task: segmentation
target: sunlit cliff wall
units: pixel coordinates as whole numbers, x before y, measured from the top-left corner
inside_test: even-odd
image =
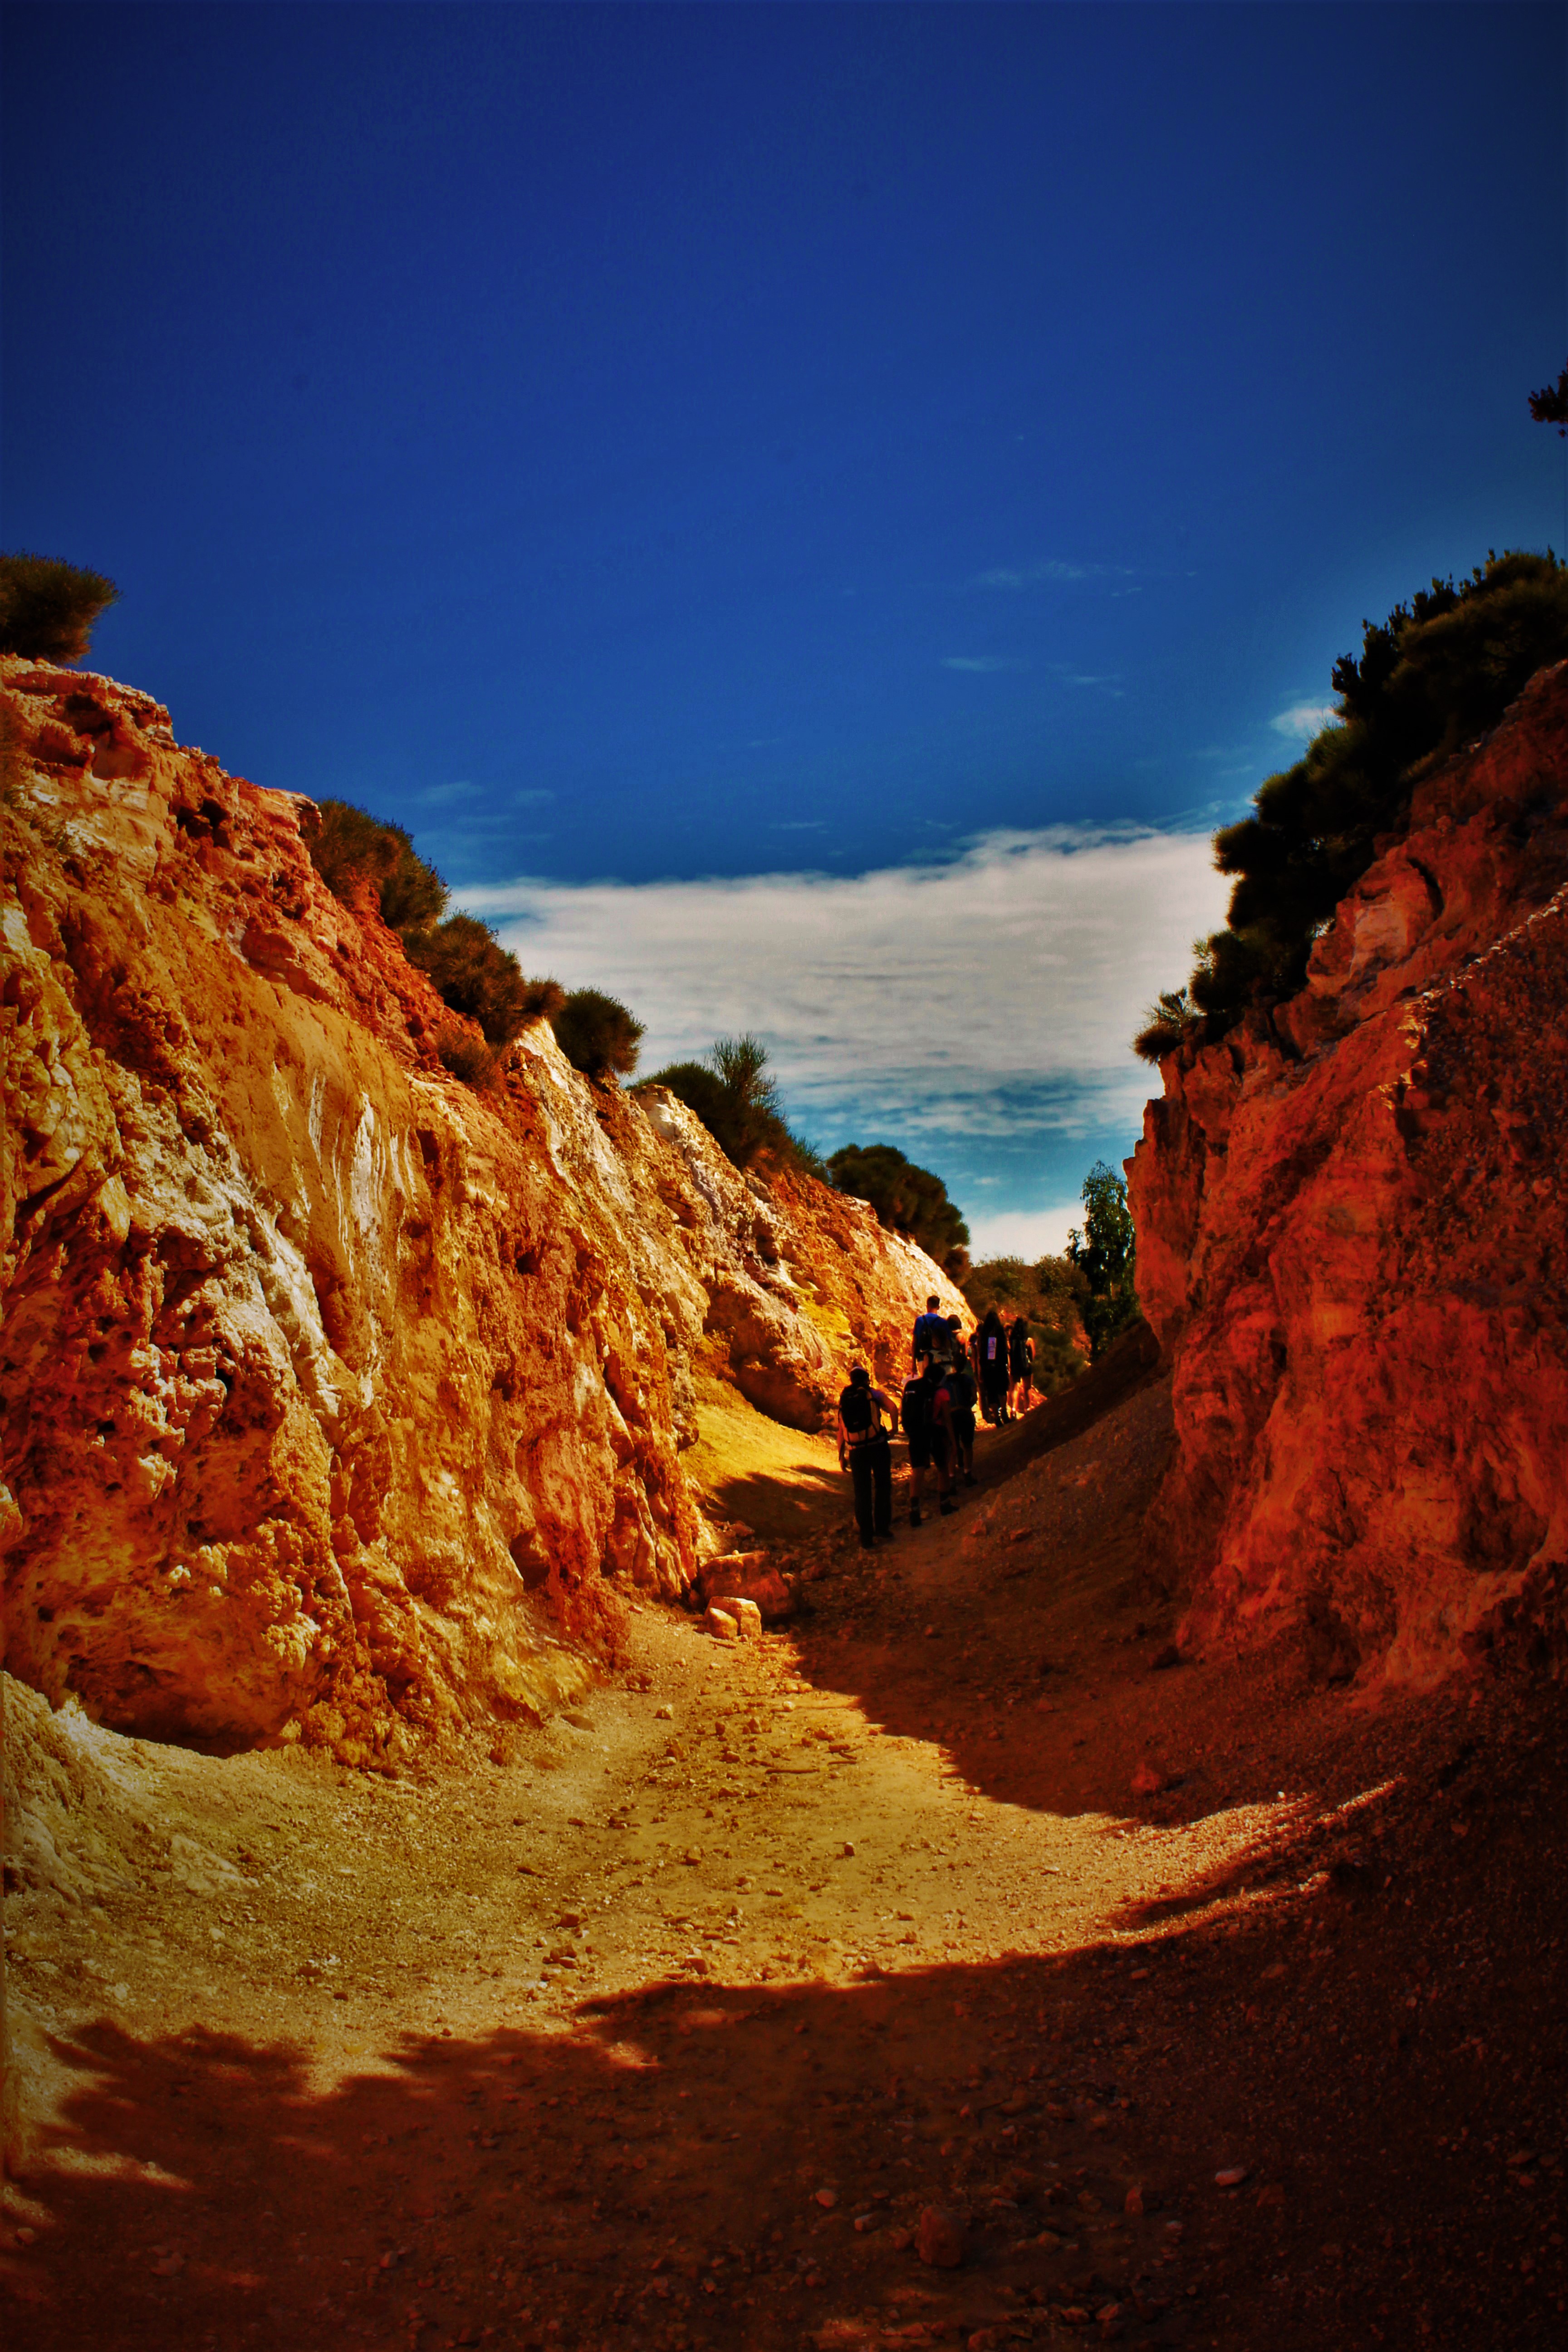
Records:
[[[1142,1304],[1173,1366],[1178,1447],[1151,1530],[1191,1596],[1184,1639],[1194,1643],[1293,1623],[1326,1677],[1428,1683],[1500,1646],[1545,1653],[1561,1636],[1568,1516],[1568,665],[1541,673],[1498,728],[1419,789],[1407,835],[1372,866],[1313,950],[1306,988],[1283,1007],[1252,1015],[1222,1042],[1172,1055],[1130,1170]]]
[[[681,1104],[595,1090],[564,1062],[545,1023],[525,1031],[486,1094],[449,1077],[434,1048],[453,1020],[365,895],[351,910],[324,889],[307,856],[312,803],[228,776],[209,755],[178,748],[163,708],[103,678],[7,657],[0,999],[6,1113],[0,1175],[0,1529],[9,1670],[121,1729],[226,1747],[302,1737],[363,1762],[452,1727],[547,1708],[616,1638],[626,1586],[676,1594],[691,1573],[704,1530],[680,1468],[700,1363],[780,1420],[819,1426],[856,1357],[889,1368],[928,1288],[959,1300],[918,1249],[881,1232],[871,1211],[802,1177],[768,1188],[740,1176]]]

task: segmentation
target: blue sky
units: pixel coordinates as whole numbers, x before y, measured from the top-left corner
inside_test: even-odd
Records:
[[[1323,702],[1331,661],[1401,594],[1500,545],[1563,542],[1562,450],[1523,404],[1565,359],[1564,17],[1558,6],[52,6],[5,11],[5,540],[98,565],[121,584],[93,659],[170,702],[178,733],[262,782],[353,798],[406,824],[457,887],[574,982],[611,975],[647,1019],[656,1059],[700,1037],[711,1012],[767,1035],[805,1126],[828,1146],[877,1127],[941,1171],[984,1234],[1042,1241],[1091,1159],[1131,1148],[1143,1080],[1115,1043],[1220,902],[1200,842],[1294,748],[1285,715]],[[878,971],[812,950],[826,909],[889,942]],[[938,1003],[886,914],[905,903],[943,977]],[[748,877],[805,874],[837,887],[758,894]],[[942,888],[910,901],[898,877],[935,865]]]

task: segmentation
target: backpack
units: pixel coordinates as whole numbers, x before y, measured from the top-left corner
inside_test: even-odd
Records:
[[[947,1376],[946,1383],[949,1392],[952,1409],[955,1414],[973,1411],[975,1402],[976,1391],[973,1377],[966,1368],[959,1366],[953,1368]]]
[[[855,1384],[847,1389],[841,1397],[839,1410],[844,1428],[850,1438],[861,1442],[877,1433],[879,1415],[875,1402],[868,1388]]]
[[[906,1383],[903,1391],[901,1417],[906,1434],[919,1438],[930,1433],[931,1391],[924,1379],[914,1379]]]
[[[1028,1366],[1031,1350],[1031,1336],[1026,1325],[1020,1323],[1014,1326],[1010,1337],[1010,1360],[1015,1375],[1021,1374]]]
[[[1005,1344],[995,1333],[986,1335],[984,1351],[984,1360],[989,1364],[995,1364],[998,1360],[999,1349],[1004,1351],[1000,1360],[1005,1361]]]

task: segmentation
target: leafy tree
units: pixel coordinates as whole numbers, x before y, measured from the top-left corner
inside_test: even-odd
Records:
[[[1211,1038],[1224,1034],[1250,1004],[1275,1003],[1302,986],[1312,942],[1380,848],[1405,832],[1415,787],[1468,740],[1496,724],[1538,668],[1568,656],[1568,568],[1552,554],[1493,553],[1461,583],[1436,580],[1379,624],[1364,623],[1362,652],[1342,656],[1331,674],[1340,712],[1292,768],[1267,779],[1254,798],[1255,814],[1215,836],[1215,865],[1236,879],[1225,929],[1198,942],[1188,988],[1162,995],[1135,1047],[1154,1060],[1195,1029]]]
[[[1554,385],[1529,394],[1530,414],[1535,421],[1557,425],[1560,436],[1568,435],[1568,367],[1564,367]]]
[[[1084,1322],[1096,1360],[1118,1333],[1137,1318],[1140,1312],[1134,1283],[1136,1236],[1123,1180],[1103,1160],[1097,1162],[1084,1181],[1081,1194],[1085,1213],[1083,1228],[1069,1232],[1067,1255],[1087,1283],[1089,1295],[1084,1307]]]
[[[636,1069],[644,1026],[618,999],[592,988],[571,992],[552,1017],[557,1041],[572,1065],[596,1083],[605,1083],[616,1075],[629,1076]]]
[[[885,1143],[868,1147],[847,1145],[830,1155],[827,1163],[831,1181],[838,1190],[870,1202],[883,1227],[907,1234],[955,1280],[968,1269],[968,1227],[940,1177],[909,1160],[901,1151]]]
[[[58,560],[20,551],[0,556],[0,652],[68,665],[80,661],[89,650],[92,629],[105,609],[117,601],[118,590],[109,578]]]
[[[377,887],[383,920],[400,933],[423,930],[441,919],[450,895],[437,871],[416,854],[410,835],[404,827],[378,819],[353,804],[330,797],[319,803],[322,823],[309,852],[319,874],[334,895],[346,899],[351,877],[368,877]]]
[[[995,1306],[1009,1322],[1023,1314],[1036,1342],[1035,1387],[1047,1396],[1058,1394],[1076,1380],[1088,1361],[1079,1343],[1089,1295],[1084,1273],[1066,1257],[1048,1255],[1033,1265],[1013,1256],[981,1262],[959,1279],[964,1297],[977,1318]]]

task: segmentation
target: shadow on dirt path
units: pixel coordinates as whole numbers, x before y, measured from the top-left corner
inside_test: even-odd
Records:
[[[194,1759],[52,1718],[39,1727],[38,1824],[119,1859],[93,1888],[30,1882],[16,1949],[40,2093],[0,2232],[7,2352],[315,2352],[342,2346],[696,2352],[1094,2340],[1305,2352],[1338,2346],[1548,2347],[1564,2329],[1563,1922],[1568,1780],[1553,1692],[1500,1680],[1370,1714],[1279,1653],[1164,1667],[1169,1607],[1142,1571],[1138,1529],[1171,1437],[1166,1388],[1137,1364],[1100,1415],[1034,1449],[1018,1472],[867,1559],[842,1551],[807,1588],[815,1612],[790,1633],[726,1650],[676,1612],[634,1612],[628,1674],[497,1766],[374,1788],[300,1758]],[[928,2207],[952,2216],[963,2259],[950,2269],[921,2261],[917,2225]]]
[[[1555,2153],[1563,2041],[1540,2042],[1530,2000],[1468,1980],[1461,1943],[1478,1895],[1498,1893],[1501,1856],[1448,1894],[1443,1946],[1394,1887],[1321,1874],[1187,1933],[1073,1951],[789,1986],[659,1984],[582,2004],[552,2030],[401,2039],[367,2068],[321,2087],[307,2050],[207,2031],[144,2041],[101,2021],[58,2049],[68,2087],[28,2199],[29,2260],[5,2259],[13,2352],[152,2352],[152,2347],[382,2345],[747,2347],[1068,2341],[1087,2331],[1149,2345],[1531,2344],[1561,2341],[1563,2281]],[[961,2217],[963,2266],[925,2265],[910,2238],[928,2203]],[[1492,1927],[1539,1937],[1545,1921],[1516,1898]]]

